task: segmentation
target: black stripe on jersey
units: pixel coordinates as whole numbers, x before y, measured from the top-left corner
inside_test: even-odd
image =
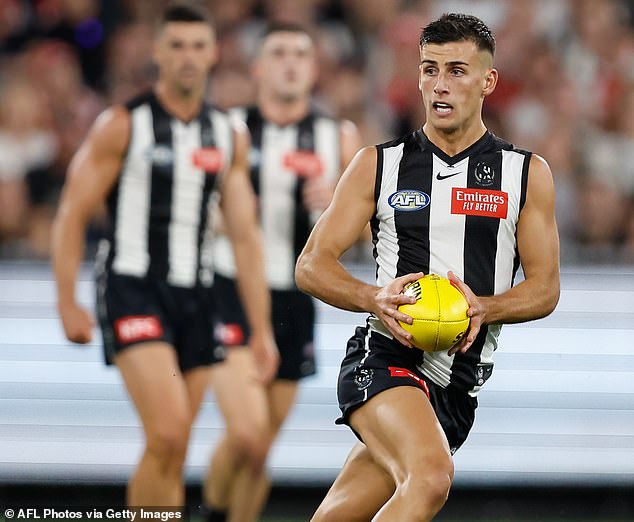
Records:
[[[148,270],[149,275],[163,279],[167,278],[169,259],[168,246],[169,226],[171,219],[171,210],[174,160],[158,164],[154,160],[152,164],[150,204],[150,221],[148,244],[150,263]],[[172,144],[171,117],[163,108],[155,97],[151,97],[150,104],[152,115],[153,129],[155,141],[154,148],[163,147],[173,152]]]
[[[489,296],[495,293],[495,272],[497,249],[497,242],[500,219],[480,216],[467,215],[465,219],[464,262],[464,280],[477,296]],[[501,190],[502,176],[502,153],[499,149],[492,152],[479,154],[472,157],[469,163],[467,182],[467,187],[475,189],[482,188],[489,190]],[[477,377],[475,372],[477,368],[489,328],[485,325],[481,328],[475,341],[469,350],[465,353],[457,353],[453,362],[450,382],[457,385],[461,389],[471,389],[476,386]],[[483,187],[478,183],[475,175],[476,169],[481,168],[483,164],[491,168],[494,173],[493,184]]]
[[[519,208],[520,213],[525,203],[527,192],[529,170],[532,154],[531,152],[520,150],[515,151],[524,155],[524,161],[522,169],[521,192],[520,203]]]
[[[397,264],[396,277],[421,271],[429,273],[430,257],[429,224],[430,220],[430,204],[424,208],[410,212],[394,210],[394,222],[397,235],[399,252]],[[431,199],[433,160],[432,154],[426,150],[422,150],[412,133],[404,142],[403,155],[399,165],[397,191],[404,190],[417,190],[423,192]]]
[[[372,235],[373,249],[373,258],[376,260],[378,256],[377,247],[378,239],[379,221],[377,215],[378,205],[381,189],[383,174],[383,163],[384,159],[383,148],[382,146],[376,146],[376,174],[374,190],[374,195],[375,209],[370,221],[370,227]],[[375,280],[378,278],[378,263],[376,263]]]
[[[294,193],[295,206],[294,221],[294,237],[293,242],[296,261],[308,239],[310,232],[310,216],[308,211],[303,202],[303,191],[305,183],[305,177],[297,175]],[[315,120],[313,114],[310,114],[297,124],[297,150],[314,152],[315,146],[314,126]]]
[[[249,130],[251,137],[251,149],[250,154],[258,157],[257,161],[250,161],[250,175],[253,189],[257,197],[260,193],[260,173],[262,158],[262,138],[264,123],[263,118],[258,108],[254,106],[247,109],[246,124]]]
[[[198,234],[198,244],[197,249],[198,253],[197,280],[199,280],[201,270],[202,257],[201,259],[202,247],[208,223],[208,206],[210,195],[216,186],[220,173],[212,174],[203,172],[204,180],[200,210],[200,216]],[[208,147],[213,148],[217,147],[213,125],[211,117],[210,108],[205,106],[202,111],[200,117],[201,147],[204,148]],[[229,157],[226,161],[232,161]]]

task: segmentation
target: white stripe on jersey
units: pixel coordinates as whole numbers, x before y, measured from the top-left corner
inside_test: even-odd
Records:
[[[146,275],[149,264],[148,239],[148,229],[151,183],[151,153],[154,143],[152,113],[149,105],[145,104],[131,111],[131,133],[127,156],[120,175],[116,217],[114,225],[115,255],[113,262],[113,270],[117,273],[142,277]]]
[[[190,287],[194,285],[196,281],[198,260],[197,256],[198,232],[200,221],[200,207],[206,173],[203,170],[194,166],[192,156],[194,151],[201,147],[201,134],[200,123],[198,119],[186,124],[173,118],[171,123],[174,158],[171,210],[171,218],[168,237],[169,269],[166,280],[172,285]]]
[[[384,286],[393,280],[396,276],[399,246],[397,242],[398,238],[395,227],[395,210],[387,202],[389,195],[397,191],[399,170],[399,165],[402,158],[404,145],[400,144],[397,146],[384,149],[383,154],[382,175],[380,193],[386,197],[380,197],[377,203],[377,216],[379,220],[377,250],[377,286]]]
[[[469,156],[454,165],[450,166],[433,153],[432,183],[429,227],[430,273],[435,273],[443,277],[447,277],[447,271],[452,270],[461,280],[464,276],[464,241],[466,216],[462,214],[451,214],[452,187],[466,187],[469,162]],[[448,356],[447,352],[426,353],[421,370],[436,383],[446,387],[449,383],[453,358]],[[438,179],[439,174],[446,179]]]
[[[265,264],[268,283],[273,289],[288,289],[294,287],[294,276],[295,256],[293,244],[295,205],[294,193],[297,181],[295,172],[284,166],[284,154],[297,149],[298,131],[296,126],[279,127],[270,123],[264,126],[262,135],[260,179],[260,202],[262,231],[265,239]]]
[[[448,270],[453,270],[460,278],[464,278],[464,241],[466,216],[462,214],[451,214],[452,187],[465,187],[467,183],[467,175],[469,164],[468,157],[451,167],[433,153],[432,187],[431,194],[429,229],[430,271],[446,278]],[[441,177],[450,176],[443,179],[438,179],[438,173]]]
[[[339,148],[333,151],[333,144],[339,145],[340,141],[339,130],[339,126],[335,121],[325,118],[316,118],[314,125],[315,130],[314,137],[314,146],[315,152],[320,158],[324,165],[323,177],[331,183],[336,183],[339,177],[341,153]],[[314,225],[324,210],[311,212],[311,225]]]

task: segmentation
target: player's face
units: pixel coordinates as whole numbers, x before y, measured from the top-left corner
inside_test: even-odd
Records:
[[[423,45],[420,51],[421,57],[419,84],[425,109],[427,124],[444,133],[451,133],[467,128],[473,121],[479,121],[484,98],[494,90],[497,79],[497,71],[492,68],[492,58],[489,52],[479,50],[474,42],[468,41]]]
[[[292,100],[310,95],[312,89],[316,80],[316,59],[314,46],[310,37],[304,33],[286,32],[271,33],[264,41],[259,56],[255,65],[255,74],[262,92],[275,96],[284,100]]]
[[[184,94],[194,91],[200,91],[204,86],[210,69],[216,60],[216,47],[215,38],[212,30],[206,23],[190,22],[169,22],[164,26],[155,43],[154,58],[159,68],[161,78]]]

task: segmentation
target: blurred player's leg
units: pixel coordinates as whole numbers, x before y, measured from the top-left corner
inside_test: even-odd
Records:
[[[238,522],[255,521],[263,510],[270,490],[270,480],[265,468],[263,473],[255,477],[249,470],[243,467],[237,477],[231,501],[229,522]],[[283,380],[277,380],[268,388],[268,416],[269,424],[267,428],[268,434],[268,446],[275,439],[295,400],[298,387],[297,381]]]
[[[187,383],[180,370],[175,350],[167,343],[147,343],[142,345],[129,347],[116,356],[116,363],[120,370],[131,398],[140,416],[145,433],[146,445],[141,461],[129,483],[127,501],[129,505],[183,506],[185,500],[182,469],[186,454],[189,436],[195,412],[208,382],[208,369],[201,369],[194,372]]]
[[[269,444],[268,431],[268,410],[266,389],[257,379],[257,370],[250,350],[245,347],[235,347],[228,350],[226,361],[214,370],[212,382],[218,405],[225,420],[225,434],[215,449],[204,487],[204,499],[208,508],[220,512],[228,512],[240,468],[244,465],[251,481],[257,482],[264,472],[264,465]]]

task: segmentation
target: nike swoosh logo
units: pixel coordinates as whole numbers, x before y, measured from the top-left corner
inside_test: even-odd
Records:
[[[444,180],[460,174],[462,173],[460,172],[458,172],[446,175],[442,175],[439,173],[441,172],[437,173],[436,178],[438,180]]]

